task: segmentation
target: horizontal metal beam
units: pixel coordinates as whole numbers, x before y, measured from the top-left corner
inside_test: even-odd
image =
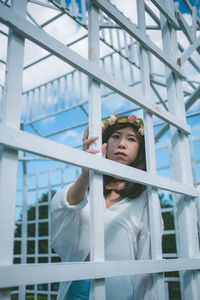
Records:
[[[200,45],[200,36],[192,43],[194,44],[192,44],[186,49],[185,50],[182,54],[182,56],[180,58],[180,65],[182,66],[191,56],[193,52],[197,50],[197,49]]]
[[[199,97],[200,99],[200,85],[199,87],[195,89],[195,90],[190,96],[187,100],[185,104],[185,110],[187,111],[193,104]],[[156,143],[161,137],[162,136],[164,135],[169,128],[169,124],[165,124],[159,131],[156,135],[155,140]]]
[[[50,264],[36,264],[0,266],[0,288],[8,287],[31,284],[35,284],[66,281],[101,278],[120,276],[125,276],[137,274],[141,274],[176,271],[191,270],[195,270],[200,269],[200,259],[168,259],[166,260],[139,260],[117,261],[95,262],[54,263]]]
[[[198,197],[198,192],[196,188],[190,185],[185,184],[159,176],[134,168],[103,158],[91,154],[56,142],[39,137],[29,133],[14,129],[1,125],[0,128],[0,144],[9,147],[29,152],[55,160],[60,161],[95,171],[109,175],[115,175],[120,178],[140,183],[154,187],[194,197]]]
[[[165,4],[165,1],[157,0],[151,0],[152,3],[153,1],[153,3],[163,15],[167,18],[168,22],[169,22],[176,28],[174,29],[179,29],[179,25],[174,15],[172,15],[172,14],[168,9]]]
[[[47,3],[41,2],[43,1],[33,0],[29,0],[29,2],[36,4],[40,6],[42,6],[55,10],[59,11],[59,9],[55,6]]]
[[[182,130],[186,133],[190,133],[190,127],[184,122],[162,108],[143,96],[134,92],[132,88],[128,86],[124,83],[114,78],[109,74],[105,73],[102,69],[98,68],[96,64],[86,59],[79,55],[74,51],[70,49],[42,30],[38,28],[29,22],[22,18],[4,5],[0,3],[0,21],[14,29],[17,32],[23,36],[29,39],[38,45],[42,47],[51,53],[82,72],[124,97],[153,114],[159,118],[181,130]],[[166,58],[170,60],[170,58]]]
[[[113,4],[106,0],[93,0],[93,3],[96,5],[103,11],[108,15],[127,32],[133,37],[162,62],[167,66],[179,76],[182,78],[185,77],[183,70],[172,60],[170,56],[169,56],[157,46],[145,35],[137,28],[135,24],[134,24],[119,11]]]

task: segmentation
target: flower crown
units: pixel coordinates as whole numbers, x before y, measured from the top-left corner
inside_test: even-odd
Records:
[[[113,125],[117,123],[130,123],[134,125],[138,128],[138,131],[142,137],[144,134],[144,127],[143,120],[140,118],[138,118],[133,114],[127,117],[119,117],[113,114],[108,118],[104,120],[106,121],[102,122],[102,130],[104,130],[108,127]]]

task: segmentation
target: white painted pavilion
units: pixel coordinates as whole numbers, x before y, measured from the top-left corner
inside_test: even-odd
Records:
[[[90,278],[94,282],[95,300],[106,300],[105,277],[150,273],[154,273],[154,290],[155,300],[196,300],[200,298],[199,207],[200,165],[200,23],[196,6],[192,6],[189,0],[179,0],[185,9],[184,13],[172,0],[112,0],[0,0],[0,146],[0,299],[55,299],[59,282]],[[149,194],[152,258],[148,261],[124,261],[110,262],[104,260],[103,204],[101,198],[103,173],[116,175],[124,179],[146,184]],[[48,207],[54,192],[75,179],[82,167],[90,169],[90,199],[99,198],[91,206],[91,261],[86,263],[61,263],[57,255],[50,246]],[[91,129],[91,136],[101,136],[101,120],[113,113],[120,114],[134,113],[144,118],[147,172],[131,169],[127,166],[119,170],[119,164],[107,161],[98,155],[92,156],[81,150],[81,136],[88,123]],[[165,227],[162,243],[158,226],[160,203]],[[101,137],[96,146],[101,149]]]

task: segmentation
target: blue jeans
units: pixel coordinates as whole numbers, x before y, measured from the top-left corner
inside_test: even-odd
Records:
[[[90,280],[79,280],[77,281],[73,281],[70,286],[68,292],[68,300],[88,300],[89,298],[90,284]]]

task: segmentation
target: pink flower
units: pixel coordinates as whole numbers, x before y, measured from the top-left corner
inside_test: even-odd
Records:
[[[127,118],[129,122],[134,123],[136,120],[136,116],[133,114],[131,115]]]

